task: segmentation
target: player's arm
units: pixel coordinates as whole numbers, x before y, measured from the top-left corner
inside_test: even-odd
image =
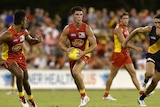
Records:
[[[26,41],[24,41],[22,45],[24,49],[24,51],[26,54],[30,54],[29,53],[31,49],[31,48],[28,42]]]
[[[0,35],[0,45],[1,45],[6,42],[11,40],[12,36],[10,32],[7,31],[3,33]]]
[[[151,31],[152,27],[153,26],[144,26],[146,27],[141,27],[137,28],[131,32],[129,36],[126,38],[122,45],[124,47],[129,47],[130,45],[128,42],[130,39],[138,33],[149,33]]]
[[[25,35],[25,39],[30,45],[34,45],[39,43],[43,41],[42,37],[39,35],[38,34],[34,35],[35,37],[34,38],[31,36],[30,36],[28,31],[26,30],[25,29],[26,37]]]
[[[119,40],[122,44],[125,40],[125,38],[123,34],[123,29],[119,27],[118,27],[116,28],[115,28],[114,32],[118,37]],[[131,48],[135,50],[140,52],[143,51],[142,49],[133,45],[128,43],[127,46],[129,48]]]
[[[120,42],[121,42],[122,44],[125,39],[124,35],[123,34],[123,29],[119,27],[116,27],[114,30],[114,34],[116,34],[117,35]]]
[[[69,29],[68,25],[66,26],[65,27],[62,32],[59,39],[58,46],[63,50],[66,52],[69,52],[70,50],[71,49],[67,47],[66,44],[68,37],[67,36],[69,33]]]
[[[82,56],[95,50],[97,46],[97,43],[96,38],[90,26],[87,25],[86,28],[86,35],[88,35],[88,40],[90,44],[89,48],[84,51],[83,50]]]

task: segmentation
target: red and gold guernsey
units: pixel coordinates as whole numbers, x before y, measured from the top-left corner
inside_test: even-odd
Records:
[[[15,56],[19,55],[17,56],[21,55],[19,56],[23,55],[22,49],[22,45],[25,39],[25,34],[24,30],[19,31],[21,32],[16,33],[15,28],[14,30],[13,26],[12,26],[7,30],[11,32],[12,36],[12,37],[11,41],[7,42],[8,48],[8,56],[9,58],[13,57],[17,57]]]
[[[123,48],[122,45],[122,44],[118,38],[118,35],[114,34],[114,50],[112,56],[112,65],[118,67],[122,67],[126,64],[131,64],[132,62],[131,58],[130,57],[129,52],[127,48]],[[123,36],[126,38],[129,34],[128,29],[126,28],[121,24],[117,24],[116,28],[117,27],[119,27],[123,29]]]
[[[12,36],[11,40],[3,44],[2,45],[2,59],[7,60],[7,62],[5,62],[9,65],[8,66],[14,61],[16,61],[19,65],[20,67],[25,68],[26,68],[26,60],[24,54],[22,50],[22,45],[25,39],[25,31],[23,30],[19,31],[21,32],[16,33],[15,28],[14,30],[13,26],[10,26],[8,30],[12,35]]]
[[[114,36],[114,52],[123,52],[121,51],[125,52],[123,51],[128,51],[127,48],[122,48],[122,44],[118,38],[118,37],[115,33]],[[123,29],[123,34],[125,38],[129,35],[128,29],[121,24],[117,24],[116,28],[117,27],[119,27]]]
[[[68,25],[69,27],[69,31],[68,38],[70,42],[70,46],[73,47],[81,49],[83,52],[84,50],[89,48],[89,41],[87,40],[88,36],[86,34],[86,30],[85,32],[86,26],[86,24],[84,23],[82,23],[80,28],[78,29],[72,24],[74,23],[72,23]],[[89,53],[84,56],[86,56],[90,57],[90,53]]]

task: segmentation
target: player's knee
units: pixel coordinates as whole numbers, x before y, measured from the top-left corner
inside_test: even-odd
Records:
[[[20,72],[16,74],[16,78],[23,79],[23,75],[24,77],[23,72]]]
[[[79,74],[78,72],[74,71],[73,70],[72,75],[75,79]]]
[[[23,79],[23,83],[24,85],[29,84],[28,79]]]

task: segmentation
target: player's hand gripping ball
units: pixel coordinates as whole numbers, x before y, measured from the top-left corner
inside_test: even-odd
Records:
[[[79,59],[79,55],[78,57],[80,50],[77,48],[73,48],[75,49],[72,49],[70,53],[68,55],[69,59],[74,60],[78,60]]]

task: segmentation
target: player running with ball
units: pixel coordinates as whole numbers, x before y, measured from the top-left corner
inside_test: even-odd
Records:
[[[79,59],[77,60],[69,60],[71,73],[76,85],[78,90],[79,90],[81,98],[81,101],[79,107],[82,107],[86,105],[89,101],[90,100],[88,96],[87,95],[82,77],[81,72],[84,67],[88,61],[90,56],[90,53],[94,51],[96,49],[97,45],[96,39],[94,35],[92,30],[91,29],[86,23],[82,22],[83,16],[83,11],[81,7],[80,6],[76,6],[71,9],[71,13],[73,18],[73,22],[65,26],[62,33],[60,37],[59,44],[60,48],[65,51],[65,52],[70,53],[73,48],[78,48],[81,50],[78,55]],[[67,46],[67,40],[69,40],[69,45],[71,46]]]

